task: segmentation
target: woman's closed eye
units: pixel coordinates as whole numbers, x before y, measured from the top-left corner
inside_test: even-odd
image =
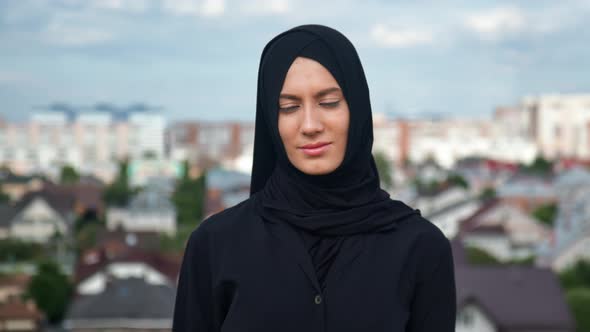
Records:
[[[320,102],[320,106],[322,106],[328,108],[335,108],[339,106],[340,102],[340,100],[337,100],[333,101],[326,101]]]
[[[283,106],[279,106],[279,111],[281,112],[285,112],[287,113],[292,112],[298,109],[299,107],[299,105],[287,105]]]

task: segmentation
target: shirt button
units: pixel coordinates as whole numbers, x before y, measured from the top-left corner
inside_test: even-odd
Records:
[[[315,304],[320,304],[322,300],[322,298],[319,294],[317,295],[316,295],[314,300],[315,302]]]

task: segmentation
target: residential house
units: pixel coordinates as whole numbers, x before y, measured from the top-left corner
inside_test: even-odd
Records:
[[[0,303],[0,331],[17,331],[21,332],[30,331],[41,331],[41,327],[43,316],[32,301],[23,302],[23,301],[14,299],[4,303]]]
[[[460,237],[465,245],[481,248],[501,261],[507,261],[515,259],[522,259],[537,255],[538,245],[550,238],[551,234],[550,228],[542,224],[520,208],[512,203],[499,199],[492,199],[485,204],[471,216],[462,221],[460,227]]]
[[[575,332],[575,322],[570,312],[557,277],[551,270],[531,267],[511,265],[513,266],[472,266],[456,267],[455,272],[457,291],[457,311],[456,332],[474,331],[481,332],[525,332],[534,331]]]
[[[554,180],[553,176],[536,176],[519,173],[514,175],[496,188],[497,197],[517,205],[527,212],[532,212],[539,206],[557,202],[557,192],[554,184]]]
[[[140,277],[131,277],[122,279],[116,278],[110,279],[102,292],[75,297],[70,307],[63,324],[65,329],[73,332],[82,331],[128,331],[132,330],[139,331],[171,331],[175,294],[175,287],[167,284],[154,284]]]
[[[28,274],[12,274],[0,278],[0,303],[4,303],[16,298],[21,298],[25,293],[31,278]]]
[[[451,239],[455,237],[459,230],[459,226],[461,221],[470,216],[482,205],[481,201],[475,198],[467,198],[467,199],[459,201],[435,211],[424,217],[440,228],[443,233],[447,238]]]
[[[209,216],[241,202],[249,197],[250,193],[250,175],[248,174],[221,168],[216,168],[207,172],[207,196],[205,202],[205,216]]]
[[[418,190],[417,197],[413,200],[406,203],[412,207],[420,210],[423,215],[428,216],[444,209],[450,206],[464,202],[472,198],[473,197],[468,190],[460,186],[447,184],[433,190]]]
[[[456,327],[455,332],[529,332],[534,331],[575,332],[575,322],[566,302],[557,277],[550,269],[527,266],[513,265],[483,265],[478,266],[470,265],[466,258],[464,247],[459,237],[451,240],[455,275],[457,308]]]
[[[135,248],[111,257],[107,257],[106,252],[101,250],[88,250],[81,257],[77,265],[75,275],[77,293],[83,295],[98,294],[104,291],[109,281],[113,278],[123,279],[133,277],[144,278],[146,282],[156,285],[167,285],[175,288],[180,270],[181,258],[174,256],[169,256],[156,252],[151,252]]]
[[[43,186],[44,182],[43,178],[37,175],[18,175],[8,171],[4,171],[0,170],[0,191],[8,195],[13,202],[18,200],[25,194],[30,191],[36,191],[40,190]]]
[[[131,232],[154,232],[174,235],[177,229],[176,218],[176,207],[172,204],[168,190],[156,185],[149,185],[133,197],[127,207],[122,208],[118,207],[111,207],[107,209],[107,229],[112,230],[120,229]]]
[[[555,234],[551,241],[546,242],[542,249],[543,254],[538,263],[544,266],[550,266],[555,270],[560,271],[572,264],[581,259],[590,259],[590,172],[584,168],[580,167],[576,167],[561,173],[556,180],[556,189],[558,193],[558,211],[554,226],[555,230]]]
[[[73,208],[74,204],[72,197],[61,195],[53,191],[42,189],[43,190],[26,193],[14,206],[11,213],[9,208],[3,208],[4,212],[11,216],[0,221],[0,235],[4,235],[8,237],[28,241],[44,243],[49,241],[52,237],[58,234],[64,235],[68,234],[73,223],[75,216]]]

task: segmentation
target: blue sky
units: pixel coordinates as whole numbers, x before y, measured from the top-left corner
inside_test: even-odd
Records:
[[[102,102],[121,109],[139,104],[161,108],[169,119],[236,120],[254,121],[256,78],[260,53],[267,41],[280,32],[299,24],[316,23],[332,26],[347,35],[357,47],[368,78],[374,112],[411,115],[434,113],[472,117],[489,117],[495,106],[517,103],[522,96],[546,93],[590,93],[590,0],[464,1],[409,0],[403,1],[367,0],[363,1],[265,0],[1,0],[0,5],[0,110],[2,117],[12,120],[25,120],[31,112],[58,103],[74,108],[87,108]]]

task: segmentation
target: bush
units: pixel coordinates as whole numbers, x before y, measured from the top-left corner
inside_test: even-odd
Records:
[[[72,287],[67,277],[61,271],[58,265],[53,262],[43,262],[39,264],[37,272],[32,278],[28,289],[27,296],[33,299],[37,305],[45,314],[48,319],[51,323],[57,323],[63,319],[72,291]]]
[[[585,332],[590,331],[590,288],[583,287],[579,288],[574,288],[567,291],[566,296],[567,302],[573,315],[576,322],[576,331],[581,332]]]
[[[466,247],[465,249],[466,253],[466,257],[469,264],[478,265],[497,265],[501,263],[496,257],[490,254],[486,251],[482,249],[475,247]]]

